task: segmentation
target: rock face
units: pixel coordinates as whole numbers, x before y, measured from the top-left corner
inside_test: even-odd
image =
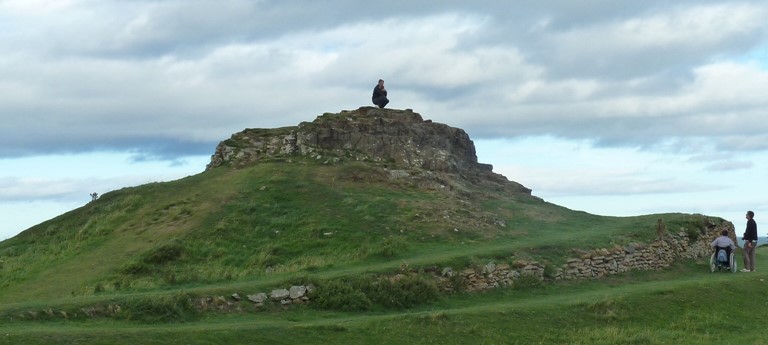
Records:
[[[330,163],[349,161],[365,161],[384,164],[395,169],[391,174],[402,175],[425,172],[454,175],[474,183],[492,183],[514,192],[530,194],[530,190],[517,183],[509,181],[503,176],[492,172],[492,165],[478,163],[474,145],[472,141],[464,130],[423,119],[421,115],[410,110],[380,109],[372,107],[362,107],[356,110],[319,115],[313,122],[303,122],[297,126],[272,129],[247,129],[234,135],[218,145],[207,169],[228,165],[234,167],[250,166],[262,160],[303,156],[317,159]]]

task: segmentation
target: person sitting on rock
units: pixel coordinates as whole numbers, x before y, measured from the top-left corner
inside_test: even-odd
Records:
[[[726,252],[726,257],[729,261],[731,251],[735,249],[735,245],[733,241],[728,237],[728,230],[722,230],[720,236],[711,242],[710,246],[715,250],[715,256],[720,249],[724,249]],[[728,261],[728,265],[730,268],[731,263]]]
[[[378,84],[374,88],[372,96],[372,102],[380,108],[384,108],[389,102],[387,95],[387,91],[384,86],[384,80],[379,79]]]

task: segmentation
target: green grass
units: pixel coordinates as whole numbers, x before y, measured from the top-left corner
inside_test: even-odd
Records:
[[[392,180],[380,166],[366,163],[323,164],[308,160],[266,162],[244,169],[221,168],[169,183],[156,183],[105,193],[100,199],[30,229],[0,245],[0,344],[77,343],[101,344],[310,343],[358,344],[362,343],[519,344],[551,343],[611,344],[704,343],[724,339],[723,333],[747,340],[756,333],[741,326],[739,335],[712,324],[718,323],[712,308],[722,307],[737,320],[752,317],[743,306],[762,286],[763,273],[748,275],[709,274],[705,263],[686,263],[664,272],[634,272],[598,281],[528,284],[481,294],[435,295],[434,287],[417,278],[396,283],[377,280],[380,273],[392,274],[405,266],[415,270],[448,266],[458,269],[481,266],[490,261],[536,260],[558,267],[578,249],[624,246],[634,242],[647,242],[658,236],[658,221],[662,218],[666,233],[700,236],[707,222],[722,223],[722,219],[686,214],[665,214],[630,217],[603,217],[566,209],[526,195],[507,195],[466,184],[455,190],[423,189],[418,181]],[[199,313],[187,303],[192,297],[251,293],[308,282],[348,289],[357,299],[353,303],[333,294],[325,296],[325,307],[268,308],[257,312],[246,302],[239,313]],[[708,303],[720,290],[732,304]],[[83,307],[100,309],[98,318],[84,317]],[[121,313],[113,313],[113,306],[121,305]]]
[[[104,319],[74,322],[51,321],[2,323],[0,329],[0,344],[86,343],[91,344],[191,344],[236,343],[275,344],[301,343],[314,344],[389,344],[393,343],[420,344],[648,344],[674,343],[679,344],[732,343],[765,344],[763,329],[754,325],[766,324],[768,315],[754,311],[768,306],[768,297],[755,292],[765,291],[767,275],[759,272],[747,274],[709,273],[707,264],[703,261],[683,263],[663,272],[636,272],[595,281],[563,282],[529,290],[499,289],[489,293],[451,295],[431,304],[401,311],[351,312],[330,312],[301,307],[286,310],[210,315],[196,321],[153,324],[117,321]],[[768,265],[765,249],[760,249],[758,267]]]

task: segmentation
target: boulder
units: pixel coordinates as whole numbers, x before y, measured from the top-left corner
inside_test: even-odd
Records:
[[[299,299],[304,296],[308,289],[304,286],[292,286],[289,291],[289,295],[290,299],[295,300]]]
[[[249,295],[247,296],[248,300],[249,300],[255,303],[264,303],[266,300],[267,302],[268,296],[264,293],[260,293],[253,295]]]
[[[283,300],[289,298],[290,294],[289,290],[285,289],[275,289],[277,290],[272,290],[272,291],[269,296],[271,300],[278,301]]]

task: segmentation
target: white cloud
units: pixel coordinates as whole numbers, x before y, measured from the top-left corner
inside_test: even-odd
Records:
[[[249,23],[242,32],[232,31],[233,22],[246,20],[241,13],[287,13],[264,3],[231,2],[218,8],[212,2],[200,2],[187,9],[179,2],[140,2],[118,5],[105,3],[91,11],[83,4],[71,8],[40,31],[63,29],[51,39],[85,44],[57,58],[26,48],[0,60],[9,75],[0,85],[4,95],[0,113],[17,114],[0,132],[18,148],[9,155],[48,149],[81,150],[91,144],[123,150],[133,145],[153,149],[143,143],[173,140],[179,143],[213,143],[246,126],[272,127],[297,124],[313,114],[367,105],[371,84],[380,77],[387,79],[392,95],[392,106],[413,109],[484,136],[554,135],[592,139],[613,145],[649,145],[675,137],[712,135],[713,129],[735,131],[734,124],[757,117],[766,104],[759,92],[767,78],[759,66],[727,61],[688,65],[688,78],[667,75],[664,65],[648,70],[641,68],[648,53],[673,58],[678,54],[659,52],[657,46],[679,45],[681,41],[692,41],[690,50],[717,59],[733,51],[723,42],[757,35],[765,29],[762,21],[755,20],[765,8],[751,5],[676,6],[665,12],[656,6],[626,17],[610,16],[601,21],[581,23],[564,32],[557,24],[558,16],[533,16],[524,20],[539,28],[532,39],[553,37],[532,51],[526,41],[491,41],[482,39],[497,29],[500,22],[496,9],[479,7],[465,15],[453,10],[420,16],[389,16],[373,22],[366,15],[356,20],[299,25],[256,36]],[[551,72],[563,67],[590,72],[589,63],[582,68],[563,61],[535,60],[540,53],[555,49],[559,56],[576,60],[625,54],[627,49],[642,51],[637,60],[613,59],[609,63],[644,74],[625,79],[606,78],[602,70],[578,77],[559,77]],[[30,139],[12,128],[34,127],[45,137],[56,134],[64,145]],[[111,46],[162,46],[151,54],[130,53]],[[94,19],[68,29],[69,16]],[[55,52],[60,43],[47,43],[38,32],[32,46],[49,44]],[[716,35],[711,35],[707,21],[721,23]],[[81,39],[85,30],[93,31],[95,38]],[[723,44],[723,52],[708,50]],[[108,17],[118,19],[107,25]]]
[[[27,14],[54,13],[60,11],[65,11],[73,7],[79,1],[71,0],[59,0],[55,1],[41,0],[0,0],[0,10],[7,11],[17,14]]]
[[[498,153],[488,162],[517,176],[510,177],[554,197],[578,199],[578,192],[607,198],[635,195],[685,199],[698,193],[734,198],[725,192],[739,180],[754,181],[768,150],[768,123],[763,122],[768,104],[763,94],[768,85],[765,55],[768,6],[760,1],[667,2],[655,0],[638,2],[597,1],[587,4],[564,1],[525,2],[473,1],[391,1],[384,3],[337,0],[330,3],[297,0],[283,1],[24,1],[0,1],[0,116],[0,164],[10,169],[3,157],[31,157],[102,151],[116,152],[140,165],[161,158],[174,163],[181,156],[205,156],[213,152],[216,143],[247,127],[281,127],[311,120],[316,115],[370,104],[370,92],[378,77],[387,80],[392,108],[411,108],[430,119],[464,129],[477,141],[500,139],[506,147],[523,146],[513,152],[526,163],[508,162],[509,152]],[[104,175],[40,176],[31,168],[1,176],[5,201],[23,199],[24,191],[35,191],[40,199],[83,194],[89,184],[135,183],[135,174],[108,177]],[[546,142],[541,148],[528,144],[528,140]]]
[[[688,7],[679,7],[661,12],[656,12],[648,16],[635,18],[604,28],[599,32],[604,38],[607,33],[611,38],[610,43],[623,42],[613,47],[618,50],[629,49],[635,51],[643,51],[648,49],[667,48],[679,49],[683,46],[689,46],[710,47],[719,45],[739,35],[751,33],[764,27],[765,7],[741,3],[737,4],[718,4]]]

